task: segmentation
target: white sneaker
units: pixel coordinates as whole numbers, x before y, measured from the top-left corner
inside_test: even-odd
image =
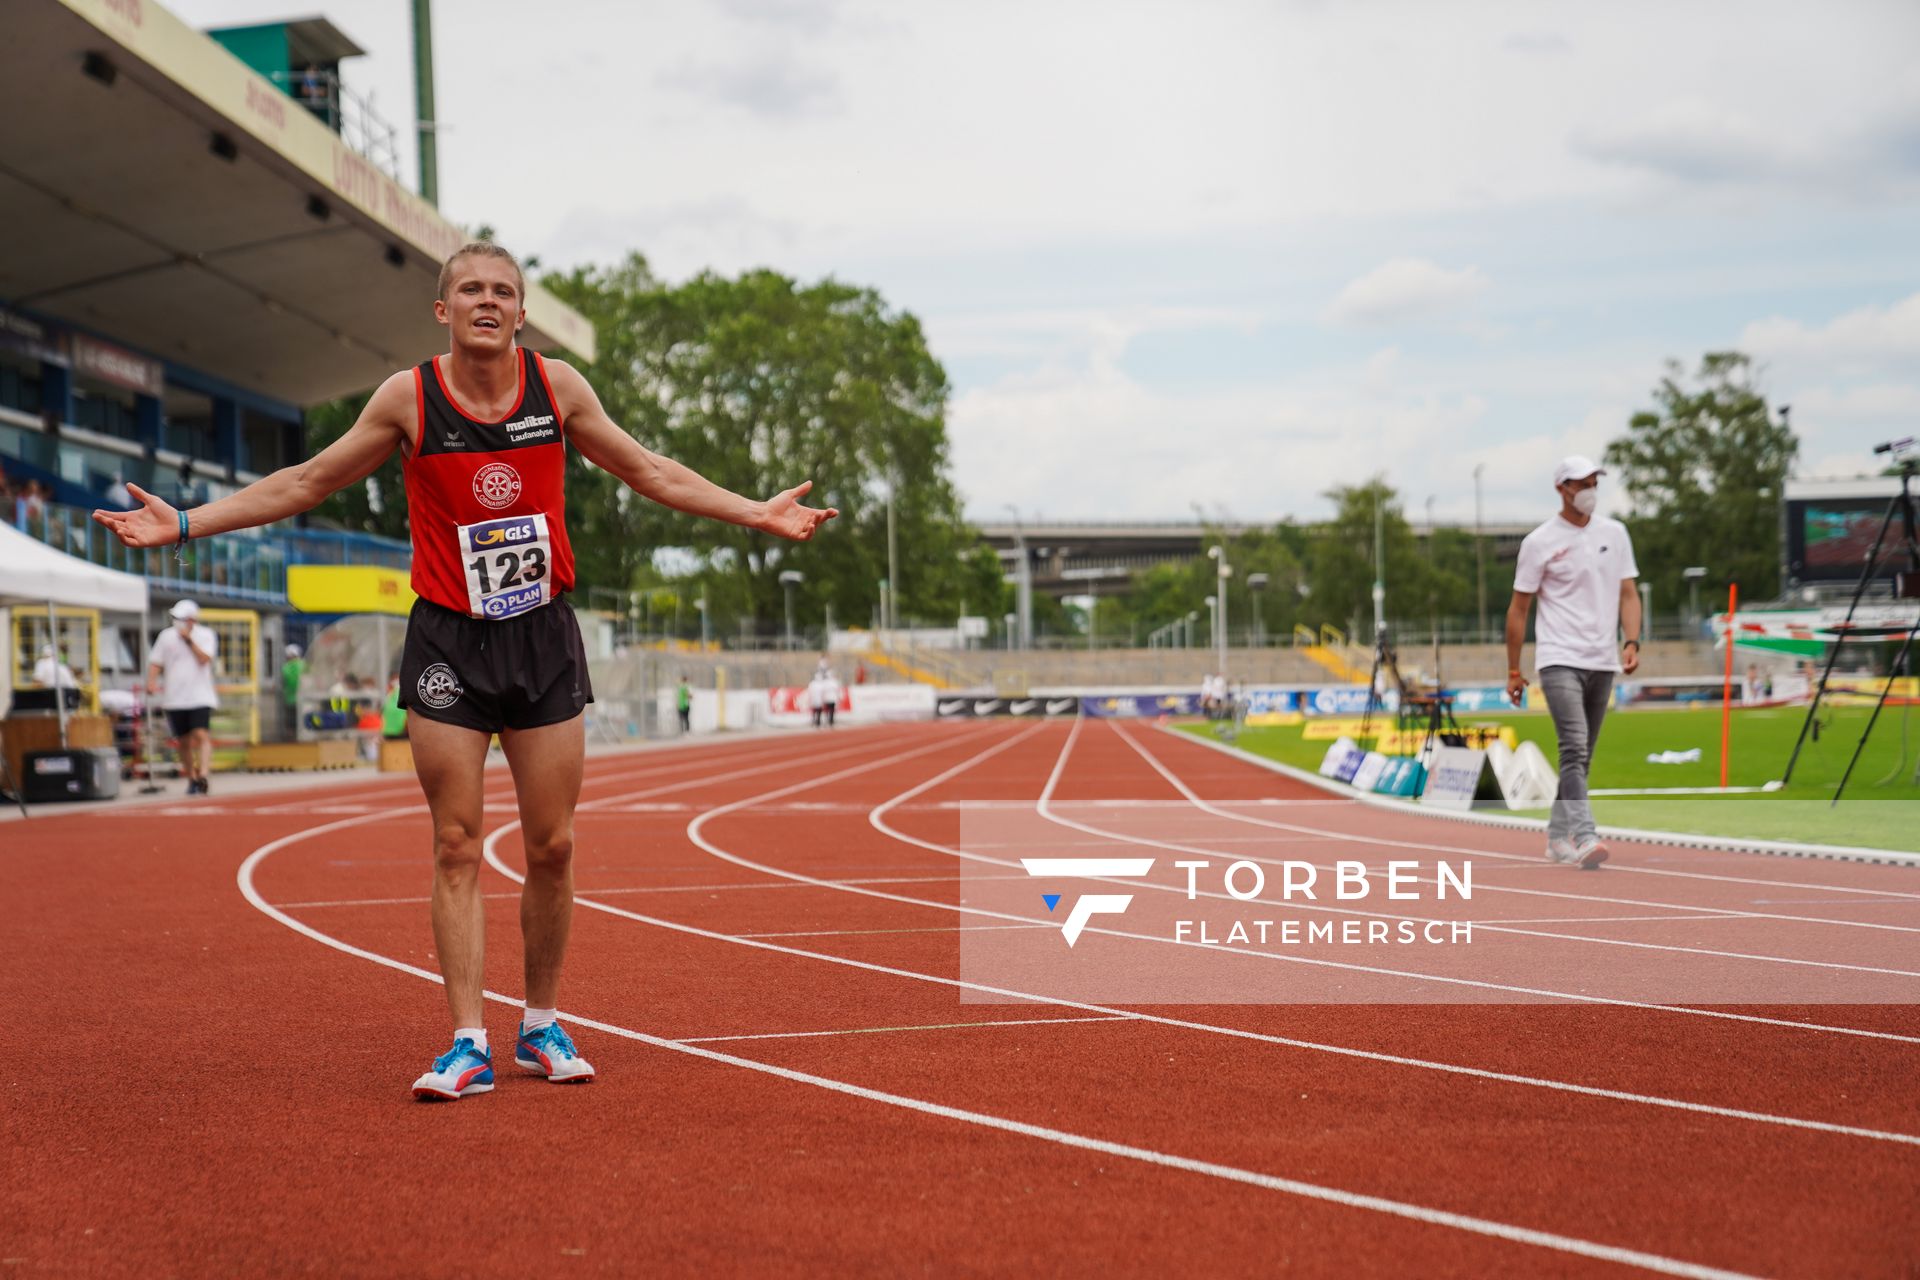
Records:
[[[1580,856],[1571,840],[1564,838],[1551,838],[1547,845],[1546,856],[1550,861],[1563,864],[1577,864],[1580,860]]]
[[[1610,852],[1606,844],[1593,835],[1580,840],[1575,847],[1576,862],[1583,869],[1596,869],[1607,860]]]
[[[515,1056],[516,1064],[555,1083],[586,1083],[593,1079],[593,1068],[586,1060],[578,1056],[575,1045],[557,1021],[531,1033],[527,1032],[523,1024],[517,1036]]]

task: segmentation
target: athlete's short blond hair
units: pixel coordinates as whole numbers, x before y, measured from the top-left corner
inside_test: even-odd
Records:
[[[476,256],[496,258],[508,264],[514,270],[521,302],[525,302],[525,285],[523,272],[515,257],[505,248],[491,241],[473,241],[463,245],[447,259],[440,270],[437,286],[437,296],[444,301],[447,297],[453,281],[456,264],[465,257]]]

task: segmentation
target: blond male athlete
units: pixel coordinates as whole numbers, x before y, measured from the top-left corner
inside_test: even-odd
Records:
[[[129,484],[139,509],[93,514],[128,547],[158,546],[285,519],[360,481],[401,450],[413,547],[412,584],[416,594],[401,665],[401,701],[409,710],[413,756],[433,822],[432,925],[455,1030],[453,1046],[412,1086],[415,1097],[454,1099],[493,1088],[492,1056],[482,1021],[483,908],[480,887],[483,770],[491,734],[498,733],[515,783],[527,871],[521,899],[527,1009],[516,1040],[515,1063],[554,1082],[585,1082],[594,1074],[556,1019],[557,990],[572,917],[573,814],[581,784],[584,746],[582,710],[592,697],[578,625],[562,595],[574,586],[574,562],[564,522],[564,441],[639,494],[673,508],[804,541],[838,511],[802,506],[810,481],[762,502],[743,498],[644,448],[608,418],[592,388],[576,370],[516,345],[525,317],[523,276],[513,256],[493,244],[474,243],[458,249],[441,270],[435,318],[449,330],[450,352],[386,379],[348,432],[312,459],[280,470],[224,499],[183,511]]]

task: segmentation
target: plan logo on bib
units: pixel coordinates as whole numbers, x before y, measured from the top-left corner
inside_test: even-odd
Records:
[[[1154,858],[1033,858],[1023,857],[1020,862],[1030,876],[1042,878],[1091,878],[1114,877],[1143,878],[1152,870]],[[1098,914],[1121,914],[1132,902],[1132,894],[1086,894],[1075,899],[1062,926],[1062,932],[1069,947],[1073,947],[1091,917]],[[1064,895],[1053,893],[1041,895],[1050,913],[1055,911]]]
[[[481,467],[475,474],[473,482],[473,493],[481,503],[493,509],[500,509],[508,506],[518,499],[522,490],[522,481],[516,470],[508,464],[496,462]]]

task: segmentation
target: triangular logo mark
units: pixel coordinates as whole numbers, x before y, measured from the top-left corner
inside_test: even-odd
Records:
[[[1042,894],[1043,900],[1046,904],[1049,912],[1053,912],[1061,899],[1062,895],[1058,894]]]

